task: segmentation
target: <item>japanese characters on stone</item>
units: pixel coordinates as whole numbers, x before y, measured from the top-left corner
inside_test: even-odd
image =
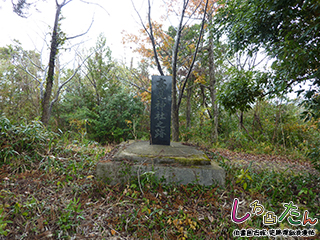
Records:
[[[170,133],[171,111],[171,90],[172,80],[170,76],[152,76],[152,85],[151,108],[151,144],[170,145]]]

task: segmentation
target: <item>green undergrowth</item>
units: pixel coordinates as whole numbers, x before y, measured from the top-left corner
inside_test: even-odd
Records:
[[[226,159],[214,152],[207,150],[208,157],[217,161],[226,171],[226,184],[224,188],[216,185],[202,186],[196,184],[182,185],[165,185],[163,179],[156,179],[152,171],[133,178],[124,185],[111,186],[95,179],[95,166],[98,161],[111,159],[113,147],[103,146],[93,142],[69,141],[61,135],[55,135],[36,122],[31,125],[15,127],[8,125],[0,131],[7,133],[1,145],[1,154],[6,154],[0,170],[0,239],[108,239],[112,237],[120,239],[245,239],[233,237],[232,232],[237,229],[248,228],[262,229],[267,228],[262,221],[262,216],[254,216],[240,225],[231,221],[232,204],[236,197],[240,202],[238,215],[243,216],[246,212],[250,212],[250,203],[257,200],[264,206],[265,210],[272,211],[279,217],[284,209],[283,204],[291,201],[298,206],[301,214],[308,209],[310,219],[320,218],[320,195],[319,176],[303,173],[277,172],[267,169],[259,172],[250,167],[236,167]],[[274,228],[297,228],[284,221]],[[51,134],[55,136],[49,141],[44,137]],[[318,223],[310,228],[320,231]],[[25,140],[24,146],[20,137]],[[26,131],[22,135],[19,131]]]

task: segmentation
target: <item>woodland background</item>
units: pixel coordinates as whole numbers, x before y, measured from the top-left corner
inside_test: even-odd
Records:
[[[142,28],[139,33],[123,32],[123,44],[134,44],[135,50],[141,57],[137,67],[126,66],[112,57],[112,49],[106,45],[105,36],[101,35],[90,49],[77,49],[77,54],[72,64],[61,63],[62,56],[68,54],[68,49],[64,47],[65,42],[73,39],[61,30],[64,20],[60,9],[67,4],[76,4],[63,1],[57,8],[50,48],[50,61],[48,66],[43,60],[42,52],[23,49],[18,40],[9,46],[2,46],[0,50],[1,69],[0,100],[2,118],[8,118],[13,124],[26,124],[34,120],[41,120],[50,130],[63,135],[69,135],[79,141],[93,141],[103,144],[120,142],[129,139],[149,139],[149,129],[151,74],[159,74],[156,69],[161,70],[160,74],[174,75],[177,104],[174,114],[178,113],[178,125],[173,123],[172,132],[178,132],[178,138],[173,136],[174,140],[208,143],[218,147],[270,154],[277,153],[294,155],[299,158],[319,156],[319,83],[319,35],[317,30],[319,26],[319,7],[317,1],[293,1],[289,3],[279,1],[275,4],[268,1],[258,4],[254,1],[230,1],[222,2],[208,1],[205,10],[205,1],[199,4],[195,1],[181,3],[174,1],[166,3],[170,14],[178,14],[182,26],[165,28],[161,22],[153,22],[150,7],[147,24],[141,20]],[[18,3],[14,11],[23,16],[26,7]]]
[[[106,38],[102,33],[92,48],[74,48],[75,56],[73,63],[63,63],[63,56],[72,51],[64,44],[76,38],[61,30],[65,20],[62,16],[63,8],[67,3],[76,5],[76,1],[56,1],[56,17],[51,30],[51,42],[46,44],[50,51],[49,64],[43,61],[43,53],[36,50],[25,50],[18,40],[9,45],[0,47],[0,163],[2,167],[3,186],[7,186],[16,174],[40,177],[40,173],[35,173],[33,168],[52,174],[61,174],[62,168],[64,178],[54,182],[58,192],[78,179],[92,179],[93,175],[79,177],[83,170],[95,166],[89,159],[101,160],[110,150],[110,146],[131,139],[149,140],[151,85],[151,74],[172,75],[174,80],[172,139],[193,144],[217,151],[232,151],[232,156],[242,153],[271,157],[276,156],[302,165],[311,163],[314,169],[320,170],[320,34],[320,3],[316,0],[299,1],[270,0],[186,1],[163,1],[169,15],[177,16],[178,25],[165,27],[166,15],[161,22],[152,21],[152,5],[148,0],[149,8],[146,18],[137,11],[142,26],[139,32],[123,32],[123,44],[130,44],[140,57],[138,64],[125,65],[113,57],[111,48],[106,45]],[[28,230],[18,215],[34,205],[16,192],[16,202],[9,202],[14,190],[1,193],[3,198],[0,232],[3,236],[13,234],[16,226],[20,226],[20,235],[27,229],[32,236],[45,232],[57,237],[79,234],[75,227],[81,224],[79,198],[84,204],[109,194],[93,187],[86,196],[79,196],[78,203],[75,196],[61,207],[60,224],[54,225],[54,216],[48,216],[44,201],[41,211],[47,214],[47,221],[27,214],[21,217],[30,220],[36,228],[46,221],[51,230],[40,228],[36,230]],[[261,190],[252,179],[254,174],[247,171],[237,172],[215,155],[229,171],[239,178],[242,195],[250,187],[252,194]],[[319,197],[319,192],[315,191],[319,178],[314,182],[294,189],[291,193],[301,197],[306,196],[305,202]],[[110,235],[142,231],[143,220],[129,230],[128,223],[114,219],[108,223],[118,225],[108,230]],[[123,189],[113,189],[114,194],[120,193],[133,199],[144,195],[139,193],[140,182]],[[13,5],[16,13],[25,18],[25,11],[33,4],[20,0]],[[178,228],[184,224],[165,219],[166,223],[172,226],[173,236],[184,237],[184,231]],[[185,224],[195,237],[205,234],[193,225],[193,221],[201,226],[201,220],[187,220]],[[151,214],[151,204],[146,200],[147,208],[142,211]],[[157,235],[168,234],[158,230],[156,222],[153,229]],[[180,190],[189,196],[195,188]],[[150,183],[158,192],[171,192],[156,187]],[[36,203],[41,202],[42,197],[34,197]],[[203,219],[212,223],[210,216]],[[278,201],[275,195],[271,201]],[[275,186],[268,182],[267,186]]]

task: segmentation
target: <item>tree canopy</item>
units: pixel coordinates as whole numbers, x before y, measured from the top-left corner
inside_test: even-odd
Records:
[[[319,45],[320,37],[319,33],[320,25],[320,3],[316,0],[308,0],[304,1],[298,0],[289,1],[285,0],[249,0],[245,1],[241,0],[225,0],[220,3],[224,5],[216,15],[218,34],[227,36],[228,41],[235,51],[249,48],[253,51],[263,48],[267,54],[273,61],[272,67],[273,72],[269,87],[270,92],[287,90],[294,84],[301,83],[307,80],[311,81],[315,85],[320,85],[320,50]]]

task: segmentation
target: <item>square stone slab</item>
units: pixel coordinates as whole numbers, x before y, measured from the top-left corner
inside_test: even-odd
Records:
[[[131,177],[141,175],[148,172],[153,174],[159,179],[164,178],[167,183],[184,184],[195,183],[208,186],[217,183],[221,186],[225,186],[225,171],[215,162],[210,160],[205,153],[199,150],[194,147],[173,142],[169,145],[151,145],[146,141],[135,141],[128,145],[123,144],[114,156],[112,160],[101,161],[97,164],[96,173],[98,179],[105,181],[112,185],[120,183],[125,184]]]
[[[136,141],[123,148],[113,157],[113,161],[120,161],[124,159],[131,160],[136,162],[140,162],[158,164],[172,164],[174,163],[182,165],[210,165],[210,159],[203,152],[198,150],[194,147],[189,146],[176,142],[171,142],[170,145],[150,145],[148,141]]]

